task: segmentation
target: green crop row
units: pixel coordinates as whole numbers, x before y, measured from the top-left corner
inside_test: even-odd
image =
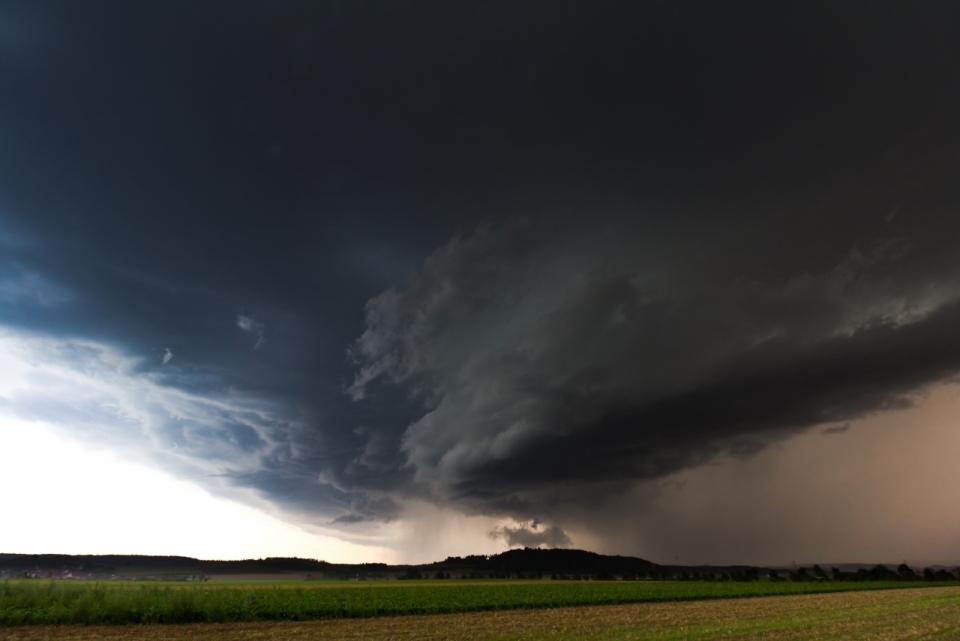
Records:
[[[265,585],[172,585],[8,580],[0,583],[0,625],[53,624],[124,624],[302,620],[554,607],[800,594],[903,587],[899,582],[729,582],[717,583],[695,582],[487,582],[483,583],[413,582],[370,583],[362,587],[293,587]]]

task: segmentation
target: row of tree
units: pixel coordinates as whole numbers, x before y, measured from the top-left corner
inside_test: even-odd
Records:
[[[920,574],[903,563],[895,570],[879,564],[870,569],[862,568],[852,572],[844,572],[834,566],[828,574],[818,564],[809,569],[801,566],[795,570],[780,571],[773,569],[767,571],[767,578],[772,581],[938,581],[956,581],[960,575],[960,567],[953,572],[942,569],[925,568]],[[620,578],[627,580],[734,581],[756,581],[761,579],[760,568],[746,568],[732,572],[674,572],[653,570],[648,571],[633,569],[624,572]],[[501,573],[496,572],[484,573],[471,572],[459,575],[463,579],[543,579],[545,575],[537,572]],[[594,574],[576,574],[554,573],[549,576],[553,580],[614,580],[618,577],[604,571]],[[409,580],[428,579],[452,579],[451,574],[440,570],[433,574],[421,573],[417,568],[410,568],[398,579]]]
[[[803,566],[794,571],[786,571],[782,578],[774,569],[769,572],[771,580],[787,579],[795,581],[822,580],[847,581],[949,581],[957,579],[960,568],[953,572],[942,569],[926,568],[919,574],[904,562],[894,570],[886,566],[879,564],[869,569],[861,568],[853,572],[844,572],[835,567],[831,568],[829,575],[817,564],[808,572]]]

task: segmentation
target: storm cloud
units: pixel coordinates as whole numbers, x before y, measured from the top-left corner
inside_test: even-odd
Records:
[[[439,3],[101,3],[0,4],[0,355],[9,372],[0,391],[0,413],[38,422],[231,496],[255,495],[290,518],[360,540],[436,513],[484,521],[480,537],[507,545],[620,544],[610,515],[653,495],[660,482],[736,461],[759,460],[807,433],[839,447],[861,432],[861,422],[921,408],[930,393],[960,375],[960,120],[960,12],[952,3],[595,3],[546,7],[543,3],[496,2],[473,6]]]
[[[362,365],[350,392],[360,400],[374,381],[403,386],[425,411],[404,433],[401,448],[414,472],[413,484],[433,499],[459,502],[469,509],[528,518],[548,516],[576,501],[627,489],[631,481],[653,479],[708,462],[720,454],[747,456],[809,427],[847,421],[877,412],[911,406],[915,394],[960,372],[960,340],[954,331],[960,318],[957,272],[916,273],[911,254],[920,250],[905,241],[875,241],[871,250],[853,249],[823,273],[801,273],[782,281],[739,278],[731,274],[726,287],[717,287],[718,273],[728,268],[721,255],[704,267],[712,273],[676,275],[664,262],[653,272],[620,248],[620,233],[580,242],[594,254],[579,258],[578,278],[560,277],[569,266],[566,251],[547,252],[529,240],[529,225],[515,223],[453,241],[430,258],[404,291],[390,290],[367,303],[368,327],[352,351]]]

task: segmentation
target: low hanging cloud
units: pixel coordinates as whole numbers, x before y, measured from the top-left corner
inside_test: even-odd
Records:
[[[536,521],[533,522],[514,526],[504,525],[495,528],[489,532],[489,537],[495,540],[502,540],[509,546],[561,548],[570,546],[572,542],[569,536],[557,525],[544,526]]]
[[[456,239],[432,255],[404,290],[388,290],[367,304],[367,329],[350,351],[359,369],[348,393],[359,402],[381,387],[402,387],[423,412],[402,435],[401,449],[414,480],[404,491],[474,512],[524,519],[557,519],[574,506],[579,510],[628,490],[634,482],[655,479],[729,455],[746,458],[790,436],[818,425],[843,423],[873,413],[908,407],[925,387],[960,373],[960,288],[954,271],[941,271],[935,279],[911,261],[913,247],[900,239],[873,239],[839,254],[831,267],[778,279],[738,278],[728,263],[711,264],[712,273],[684,277],[679,265],[660,262],[656,271],[648,269],[643,254],[611,238],[579,238],[578,278],[557,277],[569,268],[569,239],[537,229],[521,221]],[[503,530],[504,540],[527,535]]]
[[[827,427],[822,430],[822,435],[829,435],[842,434],[847,432],[851,427],[851,423],[843,423],[845,424],[831,426]]]

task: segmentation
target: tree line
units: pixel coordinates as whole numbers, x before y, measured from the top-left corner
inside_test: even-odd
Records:
[[[782,581],[954,581],[960,578],[960,567],[953,570],[926,568],[918,572],[903,563],[894,570],[881,564],[868,569],[862,568],[853,571],[845,572],[833,566],[829,573],[816,564],[811,568],[799,567],[794,570],[766,569],[764,577],[760,568],[751,568],[730,572],[697,572],[660,570],[630,569],[618,576],[605,571],[590,574],[582,573],[552,573],[548,575],[541,572],[475,572],[463,573],[455,577],[451,573],[438,570],[432,574],[411,568],[396,578],[404,580],[439,579],[501,579],[540,580],[548,578],[552,580],[594,580],[599,581],[620,580],[637,581],[641,580],[700,581],[756,581],[764,579],[775,582]]]

